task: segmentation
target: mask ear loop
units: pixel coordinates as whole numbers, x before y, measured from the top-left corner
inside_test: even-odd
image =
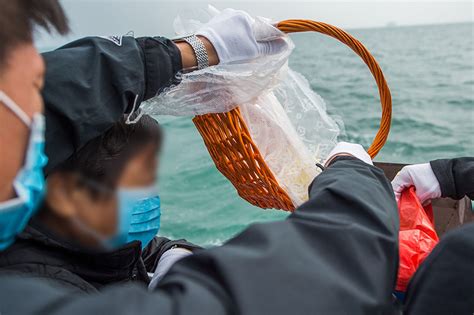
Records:
[[[135,124],[143,115],[143,113],[141,111],[137,116],[137,117],[132,120],[130,120],[132,115],[135,113],[137,103],[139,95],[138,93],[135,98],[131,112],[128,115],[125,123],[128,124]]]
[[[102,248],[108,250],[112,250],[113,248],[108,242],[114,237],[108,237],[97,231],[88,225],[83,221],[77,217],[73,217],[70,219],[74,226],[98,242]],[[78,174],[76,179],[83,181],[87,185],[96,190],[105,193],[113,193],[113,190],[105,185],[98,182],[94,180],[88,178],[81,174]]]
[[[81,220],[75,217],[71,218],[71,220],[74,226],[86,234],[91,237],[101,245],[104,249],[109,250],[113,248],[106,242],[110,239],[109,238],[103,235],[87,225]]]
[[[31,127],[31,118],[7,95],[2,91],[0,91],[0,101],[5,104],[5,106],[13,112],[27,127]]]

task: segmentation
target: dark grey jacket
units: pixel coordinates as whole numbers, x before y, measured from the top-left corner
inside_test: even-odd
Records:
[[[147,292],[143,286],[113,286],[97,294],[79,294],[67,291],[56,283],[39,279],[2,276],[0,280],[0,309],[3,315],[16,314],[262,314],[389,314],[393,312],[391,293],[395,284],[398,262],[398,218],[396,205],[391,186],[381,170],[357,160],[336,160],[334,164],[316,178],[311,188],[309,201],[300,207],[285,221],[253,225],[222,246],[199,252],[175,264],[155,292]]]
[[[458,200],[466,196],[468,196],[472,201],[474,198],[474,157],[461,157],[463,158],[447,159],[443,159],[431,161],[430,164],[437,179],[440,184],[442,195],[442,197],[449,197]]]
[[[43,96],[45,103],[46,129],[46,151],[49,161],[45,170],[47,174],[90,140],[102,134],[121,118],[123,114],[132,111],[134,100],[138,94],[137,104],[156,95],[165,87],[178,82],[175,76],[182,68],[180,52],[171,40],[160,37],[146,37],[136,39],[127,35],[118,42],[98,37],[87,37],[68,44],[56,50],[42,54],[46,63],[45,86],[43,90]]]
[[[156,237],[142,250],[140,241],[132,242],[112,251],[103,251],[88,249],[81,246],[52,233],[48,228],[37,219],[33,218],[29,225],[18,237],[15,243],[0,253],[0,273],[18,274],[41,278],[56,282],[70,288],[87,293],[96,293],[107,285],[128,282],[141,282],[145,285],[149,284],[148,272],[154,272],[158,262],[164,252],[174,246],[179,246],[193,251],[201,248],[184,240],[172,240],[162,237]]]

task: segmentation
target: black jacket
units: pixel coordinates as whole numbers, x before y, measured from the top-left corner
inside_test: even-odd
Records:
[[[198,249],[199,247],[184,240],[171,241],[162,237],[155,237],[146,248],[142,251],[140,242],[136,241],[128,244],[121,248],[110,252],[95,251],[83,248],[64,240],[53,234],[38,220],[33,219],[27,227],[18,237],[17,241],[5,251],[0,253],[0,273],[19,274],[43,278],[51,282],[58,282],[62,285],[88,293],[96,292],[109,284],[133,281],[138,281],[148,285],[149,281],[148,271],[153,273],[162,254],[175,245],[192,250]]]
[[[443,159],[431,161],[430,164],[437,179],[440,184],[442,195],[442,197],[449,197],[458,200],[466,196],[468,196],[472,201],[474,198],[474,157],[462,157],[464,158],[447,159]]]
[[[0,308],[2,315],[39,313],[44,314],[263,314],[385,314],[393,312],[391,293],[395,285],[398,262],[398,211],[391,185],[381,170],[355,159],[338,159],[313,181],[310,192],[310,200],[300,207],[284,221],[252,225],[243,232],[220,247],[200,251],[176,263],[162,280],[155,292],[148,292],[144,287],[133,285],[114,285],[97,294],[79,294],[39,279],[4,276],[0,279]]]
[[[124,113],[128,113],[132,110],[135,97],[138,95],[137,106],[143,101],[156,95],[165,87],[177,82],[176,75],[182,68],[180,51],[172,41],[161,37],[147,37],[135,39],[129,36],[125,36],[120,39],[111,40],[99,37],[87,37],[68,44],[56,50],[42,54],[46,64],[46,74],[43,95],[45,103],[46,129],[46,153],[50,161],[45,169],[46,175],[90,140],[102,134],[121,118]]]

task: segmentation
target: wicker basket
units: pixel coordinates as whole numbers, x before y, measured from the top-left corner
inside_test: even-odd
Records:
[[[293,211],[295,207],[288,195],[280,186],[254,143],[238,108],[225,113],[209,114],[196,116],[193,121],[201,135],[208,150],[217,168],[234,186],[241,197],[250,203],[261,208],[272,208]],[[351,48],[355,53],[359,55],[369,68],[378,86],[382,110],[382,115],[379,130],[372,144],[368,150],[369,154],[373,159],[385,143],[389,134],[391,119],[391,94],[383,74],[375,59],[361,43],[343,30],[325,23],[308,20],[288,20],[278,23],[277,28],[286,33],[313,31],[328,35],[337,39]]]

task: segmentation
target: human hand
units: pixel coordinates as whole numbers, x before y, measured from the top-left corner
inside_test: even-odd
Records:
[[[196,33],[196,35],[206,37],[213,46],[217,53],[220,63],[228,63],[257,58],[261,56],[276,54],[288,47],[287,43],[282,37],[284,34],[274,27],[267,23],[264,23],[260,20],[257,21],[245,12],[231,9],[226,9],[217,14],[208,22],[201,27]],[[262,24],[258,27],[266,27],[264,35],[257,35],[254,28],[259,21]]]
[[[325,163],[325,166],[329,166],[333,160],[337,157],[342,156],[351,156],[356,158],[368,164],[373,165],[372,159],[361,145],[352,143],[344,142],[339,142],[330,153]]]
[[[411,186],[415,187],[417,197],[423,205],[430,202],[433,199],[441,197],[441,190],[440,185],[429,163],[422,164],[416,164],[403,167],[401,171],[396,175],[392,182],[392,186],[398,203],[402,191]]]

